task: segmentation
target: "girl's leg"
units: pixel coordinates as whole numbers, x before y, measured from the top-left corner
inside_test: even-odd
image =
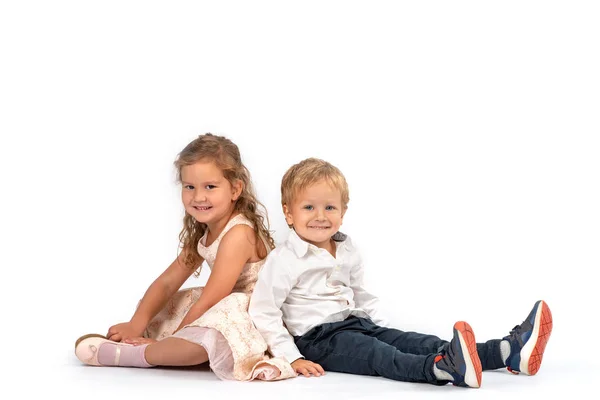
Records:
[[[201,364],[208,361],[208,355],[206,351],[201,345],[189,342],[187,340],[174,337],[170,337],[149,345],[145,348],[145,358],[148,363],[152,365],[169,366],[191,366]]]
[[[75,352],[78,358],[86,364],[98,366],[114,366],[147,368],[158,365],[165,366],[188,366],[201,364],[209,360],[206,350],[202,346],[179,338],[171,337],[149,344],[135,345],[110,341],[99,335],[92,335],[84,338],[77,342]]]

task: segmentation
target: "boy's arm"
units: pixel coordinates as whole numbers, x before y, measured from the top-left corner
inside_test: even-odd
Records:
[[[379,307],[379,298],[367,291],[364,286],[364,266],[361,258],[359,258],[357,263],[352,267],[350,274],[350,286],[354,293],[354,300],[357,308],[364,310],[370,317],[374,323],[380,326],[386,327],[390,324],[385,316],[384,316]]]
[[[276,254],[272,253],[268,258],[261,270],[251,298],[248,311],[256,327],[265,340],[273,357],[283,357],[290,363],[303,357],[296,346],[292,337],[283,324],[281,307],[293,286],[293,279],[288,266]]]

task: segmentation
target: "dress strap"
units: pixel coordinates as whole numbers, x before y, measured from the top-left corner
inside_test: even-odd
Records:
[[[243,224],[248,226],[254,229],[254,224],[250,221],[242,214],[238,214],[228,222],[223,230],[219,236],[214,242],[220,241],[225,234],[232,228],[237,225]],[[261,233],[258,236],[265,246],[267,254],[269,254],[271,250],[270,246],[266,238],[265,239]]]
[[[215,242],[220,242],[220,241],[230,229],[237,225],[238,225],[242,224],[247,225],[253,228],[253,224],[242,214],[239,214],[234,217],[230,219],[223,230],[215,240]]]

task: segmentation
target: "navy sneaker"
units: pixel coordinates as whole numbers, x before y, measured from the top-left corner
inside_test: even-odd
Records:
[[[521,325],[517,325],[510,331],[510,335],[502,338],[510,342],[510,354],[506,361],[507,368],[510,372],[517,373],[521,372],[528,375],[535,375],[538,371],[541,365],[544,351],[551,334],[553,325],[551,312],[548,306],[543,300],[539,300],[535,304],[529,315]]]
[[[455,322],[453,329],[453,338],[451,341],[434,360],[438,369],[445,371],[453,377],[452,385],[466,387],[479,388],[481,384],[482,370],[481,362],[478,356],[475,337],[472,329],[469,324],[463,321]]]

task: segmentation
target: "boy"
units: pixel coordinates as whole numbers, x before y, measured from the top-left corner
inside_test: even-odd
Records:
[[[402,331],[390,328],[378,309],[378,299],[363,288],[363,266],[360,256],[348,236],[339,231],[349,200],[348,186],[342,173],[330,163],[317,159],[309,158],[291,167],[283,177],[281,188],[283,212],[291,230],[286,242],[272,251],[261,271],[250,302],[249,312],[256,326],[265,339],[272,354],[286,358],[298,374],[321,376],[325,370],[364,375],[377,375],[400,381],[423,382],[440,385],[450,382],[458,386],[478,388],[481,383],[481,371],[506,367],[511,371],[534,375],[540,366],[544,350],[552,329],[552,315],[544,301],[538,301],[525,321],[513,329],[508,337],[477,344],[472,329],[465,321],[454,324],[452,341],[448,342],[432,335]]]

